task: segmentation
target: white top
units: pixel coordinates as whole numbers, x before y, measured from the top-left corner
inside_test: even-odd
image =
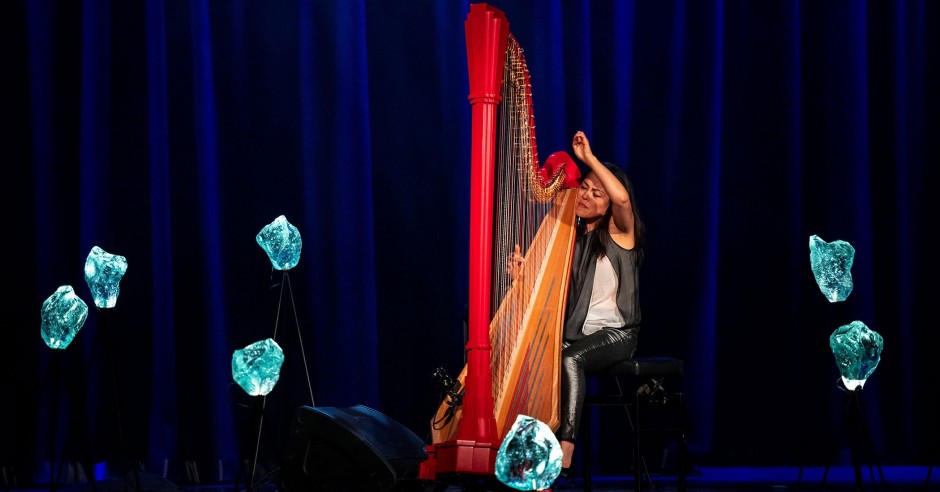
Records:
[[[587,315],[582,330],[585,335],[589,335],[605,327],[614,327],[618,328],[624,326],[625,322],[617,306],[616,301],[618,289],[618,278],[609,260],[606,256],[598,258],[595,270],[591,300]]]

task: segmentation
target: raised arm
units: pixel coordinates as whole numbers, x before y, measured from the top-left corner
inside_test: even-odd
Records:
[[[624,186],[593,153],[588,139],[583,131],[578,131],[574,136],[572,144],[573,151],[576,157],[588,166],[600,182],[609,197],[612,208],[612,221],[618,232],[624,233],[633,236],[634,216],[629,194]]]

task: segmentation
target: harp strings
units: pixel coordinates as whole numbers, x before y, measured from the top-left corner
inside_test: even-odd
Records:
[[[491,313],[492,324],[490,333],[494,399],[499,402],[506,385],[501,383],[518,343],[526,306],[537,279],[538,268],[548,249],[548,241],[535,241],[537,231],[552,208],[551,194],[556,190],[546,191],[537,172],[538,162],[529,74],[521,48],[510,35],[504,68],[497,154],[493,258]],[[509,257],[517,244],[526,258],[522,275],[513,279],[508,275]]]

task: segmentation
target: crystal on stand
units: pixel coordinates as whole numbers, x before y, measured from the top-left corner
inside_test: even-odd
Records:
[[[861,321],[853,321],[852,323],[838,327],[830,336],[830,346],[834,356],[841,375],[843,384],[850,390],[861,389],[879,364],[883,346],[883,337],[869,328]]]
[[[499,448],[496,459],[496,477],[504,484],[518,490],[548,490],[561,471],[562,453],[559,443],[548,425],[532,417],[519,414]]]
[[[99,247],[94,245],[87,258],[84,269],[85,279],[92,294],[95,305],[99,308],[113,308],[116,304],[117,299],[120,292],[120,282],[128,267],[125,257],[108,253]]]
[[[853,265],[855,249],[850,243],[840,240],[826,242],[814,234],[809,240],[811,268],[818,286],[823,294],[831,302],[838,302],[843,301],[849,296],[853,289],[853,282],[851,271]]]
[[[274,269],[279,270],[289,270],[296,266],[299,262],[302,244],[301,236],[298,229],[287,221],[286,216],[282,215],[264,227],[256,236],[256,241],[268,255]]]
[[[44,342],[52,349],[65,349],[74,340],[87,318],[88,312],[87,304],[75,294],[74,289],[69,285],[62,285],[51,296],[44,301],[41,311],[41,336]]]
[[[272,391],[279,378],[280,370],[284,360],[284,355],[280,346],[273,339],[269,338],[251,344],[242,349],[237,350],[233,353],[232,362],[232,375],[235,382],[245,390],[248,394],[253,396],[266,395]]]

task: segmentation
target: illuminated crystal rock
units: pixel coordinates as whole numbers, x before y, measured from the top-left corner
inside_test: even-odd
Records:
[[[87,304],[75,294],[74,290],[69,284],[59,287],[51,296],[44,301],[41,311],[41,336],[44,342],[52,349],[65,349],[74,339],[87,318],[88,312]]]
[[[288,270],[296,266],[299,262],[302,244],[301,236],[298,229],[287,221],[285,216],[281,215],[261,230],[256,237],[257,242],[267,254],[274,268],[278,270]]]
[[[561,472],[562,450],[550,427],[537,419],[519,414],[500,447],[497,454],[495,468],[497,478],[503,483],[518,490],[548,490]]]
[[[120,290],[120,282],[128,267],[125,257],[108,253],[99,247],[94,245],[87,258],[84,269],[85,279],[92,294],[95,305],[100,308],[111,308],[115,306]]]
[[[278,380],[281,367],[284,360],[283,351],[273,339],[269,338],[254,343],[234,352],[232,359],[232,374],[234,381],[251,396],[266,395],[272,391]]]
[[[853,282],[851,274],[855,251],[854,247],[846,241],[838,240],[828,243],[814,234],[809,240],[811,267],[820,290],[830,302],[844,301],[850,294],[853,288]]]
[[[862,321],[854,321],[851,323],[837,328],[830,337],[830,345],[842,378],[843,384],[850,390],[860,389],[875,370],[880,360],[883,344],[883,336],[870,329]]]

